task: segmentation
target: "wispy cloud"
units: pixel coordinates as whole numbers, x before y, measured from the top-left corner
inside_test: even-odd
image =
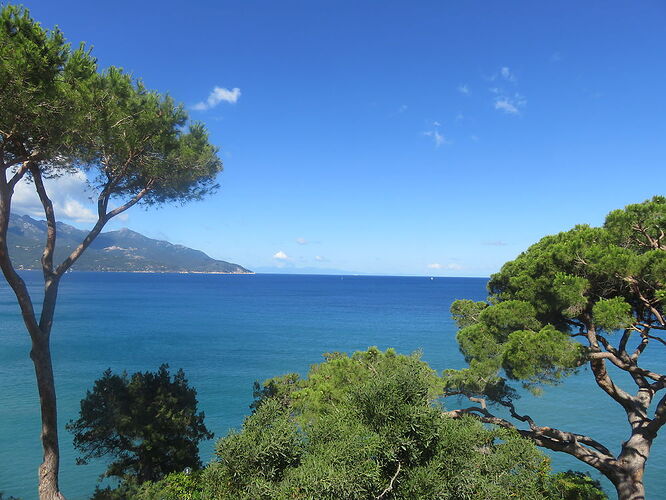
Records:
[[[431,123],[434,128],[432,130],[424,131],[423,135],[432,139],[436,148],[438,148],[445,144],[450,144],[450,140],[449,142],[444,135],[440,132],[439,127],[441,126],[441,122],[435,121]]]
[[[454,263],[443,264],[439,263],[432,263],[427,265],[428,270],[429,269],[436,270],[460,270],[464,268],[461,265]]]
[[[437,148],[444,144],[447,144],[447,140],[445,138],[439,131],[435,129],[436,130],[427,131],[423,132],[424,135],[432,138],[434,143]]]
[[[306,245],[310,242],[308,240],[302,237],[298,237],[297,239],[296,237],[296,243],[298,243],[300,245]]]
[[[495,102],[495,109],[503,111],[508,114],[519,114],[519,110],[508,98],[504,97],[499,97]]]
[[[286,261],[290,260],[290,258],[286,253],[281,250],[280,250],[273,255],[273,259],[280,261]]]
[[[495,240],[493,241],[486,241],[482,242],[483,245],[488,246],[505,246],[508,244],[504,241],[499,240]]]
[[[460,93],[464,95],[468,95],[470,94],[470,90],[467,84],[462,84],[458,86],[457,89]]]
[[[507,81],[514,83],[518,80],[517,79],[514,73],[513,74],[509,68],[505,66],[500,69],[500,74],[501,78]]]
[[[315,258],[316,261],[319,262],[328,262],[328,258],[327,260],[325,257],[318,255],[316,255]]]
[[[495,97],[494,108],[507,114],[517,115],[520,114],[520,110],[526,106],[527,102],[525,98],[517,93],[512,96],[502,95]]]
[[[560,52],[555,52],[551,55],[550,60],[552,62],[559,62],[562,60],[562,56]]]
[[[201,101],[193,106],[193,109],[203,111],[214,108],[220,103],[224,101],[225,102],[233,104],[237,102],[241,95],[241,92],[239,88],[228,89],[216,86],[205,101]]]
[[[507,90],[507,84],[501,82],[507,82],[517,87],[517,77],[507,65],[500,68],[499,72],[490,77],[490,81],[496,82],[494,86],[489,88],[490,93],[494,94],[493,103],[494,109],[503,112],[507,114],[516,115],[520,114],[522,108],[526,106],[527,102],[526,98],[517,92]]]

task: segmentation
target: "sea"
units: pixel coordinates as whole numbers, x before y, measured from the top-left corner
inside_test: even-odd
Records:
[[[104,370],[135,372],[154,370],[166,362],[174,371],[182,367],[190,384],[197,389],[200,410],[205,411],[207,427],[219,437],[240,426],[250,411],[253,382],[294,371],[305,376],[311,364],[321,362],[323,353],[336,351],[350,353],[373,346],[396,349],[403,354],[418,351],[435,370],[464,368],[465,364],[455,342],[456,328],[448,312],[452,301],[463,298],[482,300],[486,297],[486,278],[398,277],[380,276],[151,274],[72,272],[63,277],[52,336],[52,351],[58,396],[61,455],[60,487],[69,500],[85,500],[91,495],[106,464],[102,459],[78,466],[71,436],[63,426],[78,415],[80,401]],[[41,457],[38,399],[32,364],[29,358],[30,346],[13,293],[4,282],[0,283],[0,492],[26,500],[36,499],[37,470]],[[583,369],[558,386],[548,388],[540,398],[526,393],[517,402],[517,411],[531,415],[537,423],[590,435],[616,452],[628,435],[625,413],[596,387],[589,371]],[[666,489],[666,437],[656,440],[646,469],[647,498],[662,498]],[[554,470],[588,470],[615,497],[611,485],[596,472],[564,454],[550,453]],[[644,355],[652,370],[666,371],[664,346],[654,346],[655,352]],[[22,272],[34,298],[40,297],[41,272]],[[201,444],[202,461],[212,460],[215,439]],[[458,399],[444,402],[451,409],[465,403]]]

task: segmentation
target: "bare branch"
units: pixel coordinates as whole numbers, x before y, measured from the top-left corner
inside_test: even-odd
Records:
[[[666,340],[663,339],[652,335],[646,335],[648,338],[659,342],[663,344],[664,345],[666,345]]]
[[[655,414],[652,422],[648,425],[654,427],[650,430],[652,430],[656,433],[666,422],[666,395],[664,395],[659,402],[655,411]]]
[[[601,343],[604,348],[608,352],[618,357],[621,356],[620,352],[612,346],[604,336],[602,335],[597,334],[596,336],[596,340],[600,343]]]
[[[17,170],[12,177],[8,182],[9,188],[13,191],[17,183],[22,179],[29,168],[30,162],[24,161],[22,165]]]
[[[513,416],[524,422],[529,422],[530,430],[519,429],[509,421],[493,415],[488,411],[480,407],[474,407],[446,412],[443,415],[455,418],[459,418],[464,415],[470,415],[484,423],[488,423],[515,430],[524,437],[533,441],[538,445],[550,449],[567,453],[590,465],[601,470],[609,465],[614,459],[612,453],[599,442],[588,436],[568,432],[548,427],[540,427],[528,416],[518,415],[510,402],[503,402],[510,410]]]
[[[657,381],[666,381],[666,375],[660,374],[640,367],[634,364],[627,363],[619,359],[619,358],[608,352],[589,353],[590,360],[595,361],[602,361],[606,358],[619,368],[632,374],[636,374]]]
[[[136,195],[129,201],[123,205],[113,210],[107,214],[108,219],[116,216],[130,208],[140,201],[150,190],[154,182],[150,181],[147,186]]]
[[[639,298],[642,303],[656,318],[660,325],[666,326],[666,322],[660,311],[654,307],[654,302],[645,297],[641,291],[638,285],[638,281],[633,277],[624,278],[629,284],[632,290]]]
[[[29,167],[34,181],[36,190],[40,199],[43,208],[47,223],[47,238],[41,260],[44,275],[47,280],[53,273],[53,255],[55,250],[57,231],[55,216],[53,205],[47,193],[43,183],[41,172],[37,166],[33,163]]]
[[[376,500],[380,500],[393,489],[394,482],[396,479],[401,469],[401,464],[398,460],[398,465],[395,473],[392,477],[389,484],[385,490],[379,495],[376,498]]]
[[[442,415],[453,418],[460,418],[465,415],[469,415],[485,423],[497,425],[504,428],[517,430],[516,426],[510,422],[494,415],[490,413],[487,409],[479,407],[470,407],[466,408],[448,411],[444,412]]]
[[[630,357],[632,362],[636,362],[637,360],[644,351],[648,345],[651,337],[647,333],[641,332],[641,341],[635,350]]]
[[[82,243],[58,266],[54,273],[58,276],[62,276],[80,257],[99,234],[105,225],[110,219],[132,207],[137,203],[149,192],[154,182],[150,181],[147,186],[138,193],[130,200],[123,205],[107,213],[100,217],[95,225],[84,239]]]
[[[626,328],[624,331],[618,347],[619,354],[622,356],[626,355],[626,347],[629,340],[630,340],[631,334],[634,330],[633,328]]]

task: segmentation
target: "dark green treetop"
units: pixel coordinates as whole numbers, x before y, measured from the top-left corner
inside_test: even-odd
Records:
[[[187,467],[198,469],[201,465],[198,453],[198,443],[203,439],[209,439],[214,436],[205,426],[203,412],[197,413],[196,390],[189,385],[182,370],[171,376],[166,365],[162,365],[157,372],[139,372],[129,376],[125,373],[117,375],[107,370],[81,402],[80,417],[67,423],[67,429],[74,434],[74,447],[83,454],[77,461],[83,464],[94,458],[109,457],[113,459],[104,475],[122,478],[133,477],[139,482],[160,479],[169,473],[183,470]]]
[[[632,467],[642,468],[652,440],[666,420],[666,398],[662,396],[654,409],[650,410],[654,397],[666,387],[666,376],[644,365],[641,355],[648,349],[663,348],[666,343],[663,334],[666,329],[663,312],[666,289],[666,198],[658,195],[650,200],[610,212],[603,227],[577,226],[571,230],[543,238],[490,278],[488,302],[455,301],[450,309],[460,328],[457,334],[459,347],[469,365],[466,369],[445,371],[445,384],[449,393],[459,393],[501,404],[509,408],[513,417],[530,425],[530,430],[521,432],[541,445],[571,454],[604,472],[617,486],[626,470],[619,470],[635,458]],[[511,382],[518,382],[537,393],[549,384],[557,383],[588,362],[597,385],[626,411],[632,430],[632,438],[626,443],[621,455],[616,457],[605,447],[590,437],[538,426],[530,418],[515,411],[516,392]],[[627,373],[635,385],[635,393],[620,386],[607,368],[608,363]],[[513,425],[490,414],[485,405],[458,411],[452,414],[472,413],[485,420],[508,426]]]

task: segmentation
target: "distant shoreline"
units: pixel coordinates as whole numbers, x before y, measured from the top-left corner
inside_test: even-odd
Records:
[[[253,275],[257,273],[251,271],[245,272],[234,272],[212,271],[170,271],[148,270],[81,270],[73,269],[69,272],[75,273],[82,272],[92,272],[115,273],[151,274],[197,274],[220,275],[244,275],[249,274]],[[36,272],[41,271],[41,269],[15,269],[18,271],[27,271]]]
[[[247,272],[196,271],[146,271],[92,270],[75,270],[70,271],[74,273],[120,273],[143,274],[190,274],[213,275],[255,275],[278,276],[311,276],[334,277],[348,277],[352,278],[359,277],[382,278],[421,278],[437,280],[442,279],[470,279],[489,280],[490,276],[443,276],[421,275],[404,275],[345,273],[279,273],[262,271],[258,272],[251,271]],[[41,272],[41,269],[16,269],[20,272],[26,271],[29,272]]]

